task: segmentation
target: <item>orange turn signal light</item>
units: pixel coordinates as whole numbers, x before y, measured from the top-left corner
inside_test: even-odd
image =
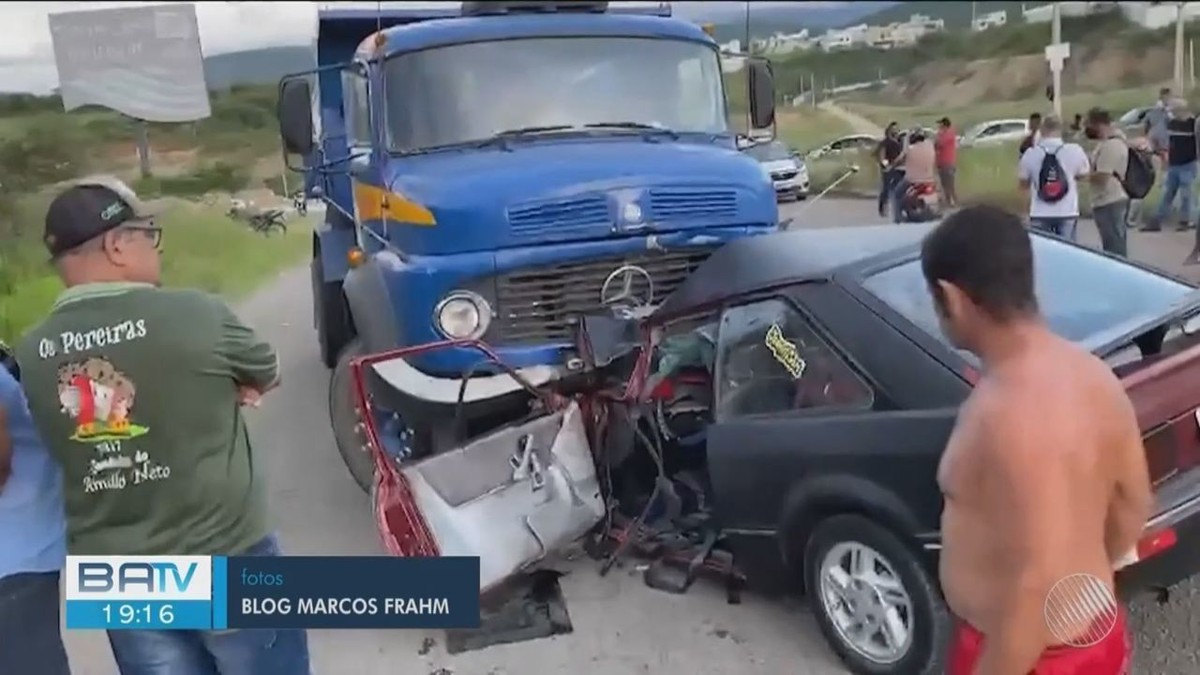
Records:
[[[362,264],[365,260],[365,253],[360,248],[354,247],[348,251],[347,255],[348,263],[351,268],[356,268]]]

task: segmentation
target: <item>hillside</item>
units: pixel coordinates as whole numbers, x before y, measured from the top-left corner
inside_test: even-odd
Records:
[[[303,46],[287,46],[256,49],[208,56],[203,60],[208,88],[215,90],[224,90],[236,85],[249,85],[274,84],[284,75],[309,69],[315,67],[315,55],[313,47]]]
[[[914,14],[921,14],[935,19],[940,18],[944,20],[948,29],[960,29],[969,27],[972,19],[972,11],[977,17],[994,11],[1006,10],[1008,14],[1007,20],[1011,23],[1021,17],[1022,7],[1031,8],[1050,3],[1042,2],[1021,2],[999,1],[967,2],[910,1],[895,3],[891,6],[872,13],[859,20],[850,20],[840,25],[844,27],[857,23],[864,22],[874,25],[885,25],[895,22],[903,22]]]
[[[753,38],[763,38],[779,33],[795,33],[807,28],[811,32],[822,32],[827,29],[856,23],[864,17],[902,3],[878,1],[835,3],[794,3],[790,2],[772,3],[759,2],[751,3],[750,32]],[[736,39],[744,40],[746,31],[744,12],[725,10],[718,16],[697,15],[697,19],[715,24],[715,36],[721,43]]]
[[[817,72],[819,88],[872,80],[881,75],[891,81],[883,91],[872,95],[894,105],[961,105],[974,101],[1023,99],[1039,94],[1049,82],[1049,74],[1042,53],[1049,34],[1046,24],[1015,23],[978,33],[951,31],[926,36],[916,46],[885,51],[865,48],[828,53],[818,52],[794,53],[775,61],[776,82],[785,95],[806,92],[811,74]],[[1071,91],[1087,91],[1148,86],[1171,78],[1171,28],[1152,32],[1130,23],[1118,14],[1063,19],[1063,40],[1072,43],[1072,58],[1067,61],[1063,84]],[[1200,37],[1200,24],[1187,27],[1189,36]]]

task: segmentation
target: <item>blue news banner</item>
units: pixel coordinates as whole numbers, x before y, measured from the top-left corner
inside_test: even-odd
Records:
[[[68,629],[216,630],[250,628],[477,628],[480,624],[479,559],[468,557],[419,558],[332,556],[230,557],[186,556],[68,556],[66,569],[65,622]]]

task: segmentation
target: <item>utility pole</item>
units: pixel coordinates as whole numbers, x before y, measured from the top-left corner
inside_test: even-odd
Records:
[[[1195,45],[1194,40],[1188,40],[1188,62],[1187,66],[1188,74],[1188,82],[1189,88],[1194,88],[1196,82]]]
[[[1062,121],[1062,61],[1051,62],[1053,101],[1054,114]],[[1051,41],[1053,45],[1061,45],[1061,10],[1059,1],[1052,4],[1052,32]]]
[[[1184,51],[1185,31],[1185,19],[1184,10],[1187,2],[1177,2],[1177,14],[1175,44],[1174,82],[1178,92],[1182,95],[1185,90]]]

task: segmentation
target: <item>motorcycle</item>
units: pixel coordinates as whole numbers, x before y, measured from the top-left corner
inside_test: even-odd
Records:
[[[899,202],[901,211],[900,218],[901,222],[917,223],[935,220],[941,216],[940,198],[935,183],[913,183],[908,185],[904,195]]]

